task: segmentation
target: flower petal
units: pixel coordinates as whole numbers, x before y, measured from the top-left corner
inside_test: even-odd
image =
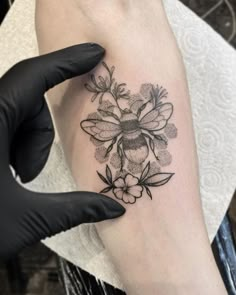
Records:
[[[128,187],[131,187],[138,184],[138,180],[139,182],[138,178],[133,176],[134,175],[128,174],[127,174],[125,178],[125,182]]]
[[[143,188],[143,187],[139,185],[134,185],[136,186],[133,186],[129,188],[128,189],[128,193],[135,197],[136,198],[140,198],[142,196]]]
[[[123,198],[124,191],[120,188],[115,188],[114,187],[113,192],[118,199],[122,200]]]
[[[128,193],[124,192],[123,195],[123,201],[126,203],[130,203],[131,204],[135,203],[136,200],[135,197]]]
[[[114,181],[114,186],[118,188],[122,188],[126,186],[123,178],[119,177],[118,179]]]

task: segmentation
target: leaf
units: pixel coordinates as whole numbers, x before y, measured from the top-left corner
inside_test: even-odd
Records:
[[[127,99],[127,100],[130,99],[129,93],[128,92],[122,95],[120,95],[120,98]]]
[[[149,161],[143,170],[141,175],[140,178],[140,182],[144,180],[146,176],[147,176],[150,169],[150,161]]]
[[[99,104],[102,104],[102,100],[105,93],[103,92],[100,97],[99,100]]]
[[[115,69],[115,68],[113,65],[110,71],[111,77],[113,73]]]
[[[96,93],[92,96],[91,101],[94,102],[97,97],[99,93]]]
[[[101,83],[103,83],[103,85],[106,85],[106,83],[105,79],[101,76],[98,77]]]
[[[137,113],[137,117],[139,117],[140,116],[142,111],[146,108],[147,104],[146,102],[145,104],[144,104],[138,109]],[[142,101],[141,99],[140,101]],[[149,102],[149,101],[148,100],[148,102]]]
[[[145,179],[144,184],[149,186],[156,187],[161,186],[167,183],[171,178],[174,174],[175,173],[157,173]]]
[[[123,87],[124,85],[124,87],[128,84],[124,83],[119,84],[119,87]]]
[[[84,85],[87,90],[91,92],[96,92],[98,91],[91,86],[91,85],[86,83],[85,85]]]
[[[102,62],[102,64],[106,69],[110,74],[110,71],[106,63],[104,62]]]
[[[168,93],[165,88],[161,87],[159,89],[159,99],[166,98],[168,94]],[[158,85],[157,86],[158,88]]]
[[[104,83],[102,82],[98,82],[98,85],[100,89],[104,88]]]
[[[151,199],[152,199],[152,194],[150,190],[147,186],[145,186],[146,192]]]
[[[112,174],[110,169],[108,165],[106,165],[106,174],[107,180],[108,180],[111,185],[112,183]]]
[[[101,180],[108,185],[110,185],[110,184],[104,176],[97,171],[97,173]]]
[[[155,108],[156,106],[156,102],[155,97],[152,91],[150,93],[151,99],[153,103],[153,107]]]
[[[115,114],[112,112],[106,111],[99,109],[98,110],[98,111],[102,116],[107,117],[105,116],[110,116],[119,121],[119,117]]]
[[[160,141],[163,141],[167,146],[168,143],[169,142],[162,137],[163,136],[157,135],[156,135],[152,133],[152,134],[155,138],[156,139]]]
[[[111,143],[108,147],[105,154],[105,156],[106,158],[111,151],[113,147],[113,143]]]
[[[119,121],[120,121],[119,117],[115,114],[113,112],[109,112],[110,117],[111,116],[115,119]]]
[[[91,78],[91,80],[96,87],[96,88],[100,89],[100,87],[98,85],[94,75],[92,73]]]
[[[99,192],[101,193],[107,193],[108,192],[113,188],[110,186],[105,188],[101,191]]]

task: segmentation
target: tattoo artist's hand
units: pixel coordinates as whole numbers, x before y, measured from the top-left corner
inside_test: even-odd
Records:
[[[88,43],[71,47],[39,57],[24,60],[11,68],[0,80],[0,259],[7,259],[25,247],[44,238],[78,225],[82,223],[97,222],[103,220],[118,217],[126,211],[120,204],[109,198],[95,193],[85,192],[75,192],[55,194],[45,194],[33,192],[25,189],[17,183],[12,174],[9,165],[11,165],[23,183],[33,180],[40,172],[46,163],[54,137],[54,130],[52,120],[43,94],[49,89],[65,80],[85,73],[94,68],[104,55],[104,51],[100,46]]]

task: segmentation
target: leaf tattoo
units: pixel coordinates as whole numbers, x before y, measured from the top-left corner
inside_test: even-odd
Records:
[[[151,191],[148,187],[156,187],[161,186],[165,184],[170,180],[174,173],[158,173],[148,176],[148,172],[150,168],[150,161],[142,171],[140,178],[138,178],[128,173],[123,177],[119,177],[112,182],[112,174],[110,169],[108,165],[106,167],[106,177],[97,172],[99,176],[105,184],[110,184],[99,193],[104,193],[113,190],[115,196],[119,199],[119,195],[123,197],[120,199],[126,203],[132,204],[136,202],[136,199],[140,197],[140,192],[143,192],[143,188],[145,188],[147,194],[152,200],[152,195]]]

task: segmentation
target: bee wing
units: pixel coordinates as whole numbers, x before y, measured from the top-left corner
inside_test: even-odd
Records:
[[[96,139],[100,141],[108,141],[113,139],[113,138],[118,136],[121,132],[122,131],[119,125],[111,122],[97,119],[86,119],[88,120],[83,120],[81,123],[81,128],[87,133],[92,136]]]
[[[173,112],[173,105],[170,103],[165,103],[155,108],[143,116],[139,124],[140,128],[145,129],[149,131],[158,131],[165,127],[167,124],[167,123]]]

